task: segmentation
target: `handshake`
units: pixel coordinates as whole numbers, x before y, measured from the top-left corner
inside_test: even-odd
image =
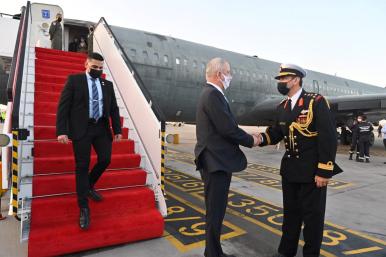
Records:
[[[262,137],[261,133],[252,133],[251,136],[253,136],[254,142],[253,148],[254,147],[259,146],[263,141],[263,135]]]

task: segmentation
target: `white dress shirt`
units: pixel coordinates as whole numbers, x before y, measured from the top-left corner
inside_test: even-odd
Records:
[[[291,99],[291,109],[292,111],[301,94],[303,89],[301,87],[292,97],[288,97],[288,99]]]

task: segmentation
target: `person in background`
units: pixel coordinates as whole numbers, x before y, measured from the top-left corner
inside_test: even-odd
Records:
[[[362,116],[358,116],[358,125],[356,129],[356,131],[358,139],[359,151],[360,153],[358,162],[364,162],[369,163],[370,154],[369,152],[371,135],[373,130],[373,128],[372,124],[366,121],[366,117],[367,116],[363,115]]]
[[[349,153],[349,160],[353,160],[352,156],[353,158],[354,151],[356,151],[356,159],[358,162],[359,158],[359,152],[358,137],[357,130],[358,122],[358,118],[353,121],[353,124],[350,129],[352,133],[352,138],[351,145]]]
[[[386,125],[384,125],[381,130],[382,135],[383,139],[383,143],[386,151]],[[386,162],[383,163],[386,164]]]
[[[382,138],[382,128],[383,128],[381,124],[379,124],[378,129],[378,137],[381,138]]]
[[[51,42],[51,48],[53,49],[62,50],[62,39],[63,35],[62,31],[62,23],[61,25],[62,20],[62,16],[59,12],[56,16],[56,20],[53,21],[50,26],[49,31],[50,38]]]
[[[88,48],[88,52],[89,54],[93,52],[93,42],[94,26],[92,25],[90,25],[89,30],[89,32],[87,40]]]
[[[79,38],[75,37],[74,37],[72,42],[69,45],[69,51],[72,52],[77,52],[79,44]]]
[[[83,36],[80,38],[80,42],[78,46],[78,52],[83,53],[87,53],[88,51],[88,49],[86,41],[84,37]]]

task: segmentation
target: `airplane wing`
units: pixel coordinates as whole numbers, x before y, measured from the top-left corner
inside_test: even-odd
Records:
[[[369,95],[331,96],[325,97],[329,102],[332,110],[336,116],[337,126],[347,124],[347,120],[353,118],[353,115],[361,114],[365,114],[369,121],[377,123],[380,120],[386,118],[386,94],[367,94]]]
[[[335,116],[337,126],[341,126],[350,125],[354,116],[358,114],[365,114],[369,121],[376,123],[381,120],[386,118],[386,94],[370,94],[366,95],[333,96],[326,96],[326,99],[329,101],[331,109]],[[247,121],[245,125],[258,125],[263,126],[272,125],[275,119],[276,107],[284,98],[280,96],[274,96],[265,99],[254,106],[252,113],[249,117],[241,117],[241,120]]]

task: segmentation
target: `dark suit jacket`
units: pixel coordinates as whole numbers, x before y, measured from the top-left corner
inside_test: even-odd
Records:
[[[197,142],[195,149],[196,164],[198,170],[203,169],[209,172],[219,171],[234,172],[240,171],[246,168],[247,162],[244,153],[240,150],[239,145],[248,147],[252,147],[254,142],[253,137],[238,127],[237,123],[224,96],[216,88],[209,84],[206,84],[202,91],[198,102],[196,116],[196,130]]]
[[[58,105],[56,120],[56,132],[57,136],[62,135],[68,135],[73,140],[77,140],[83,137],[87,132],[89,117],[89,93],[87,79],[85,72],[80,74],[69,75],[63,90],[61,94],[60,101]],[[100,79],[103,97],[103,117],[105,121],[106,128],[110,136],[111,136],[109,121],[110,117],[111,117],[114,134],[120,134],[121,132],[120,116],[117,104],[112,82],[101,78]]]
[[[316,175],[327,178],[329,178],[342,171],[335,161],[337,146],[336,126],[331,114],[327,100],[321,95],[313,93],[309,93],[303,90],[293,110],[289,110],[289,102],[283,100],[277,108],[277,117],[276,124],[268,128],[263,134],[263,143],[259,146],[270,145],[274,145],[284,139],[285,151],[281,164],[280,173],[287,181],[297,183],[313,183]],[[293,139],[290,135],[290,126],[294,123],[304,126],[304,130],[293,129]],[[317,135],[310,135],[309,132],[317,132]],[[309,126],[305,126],[309,121]]]

